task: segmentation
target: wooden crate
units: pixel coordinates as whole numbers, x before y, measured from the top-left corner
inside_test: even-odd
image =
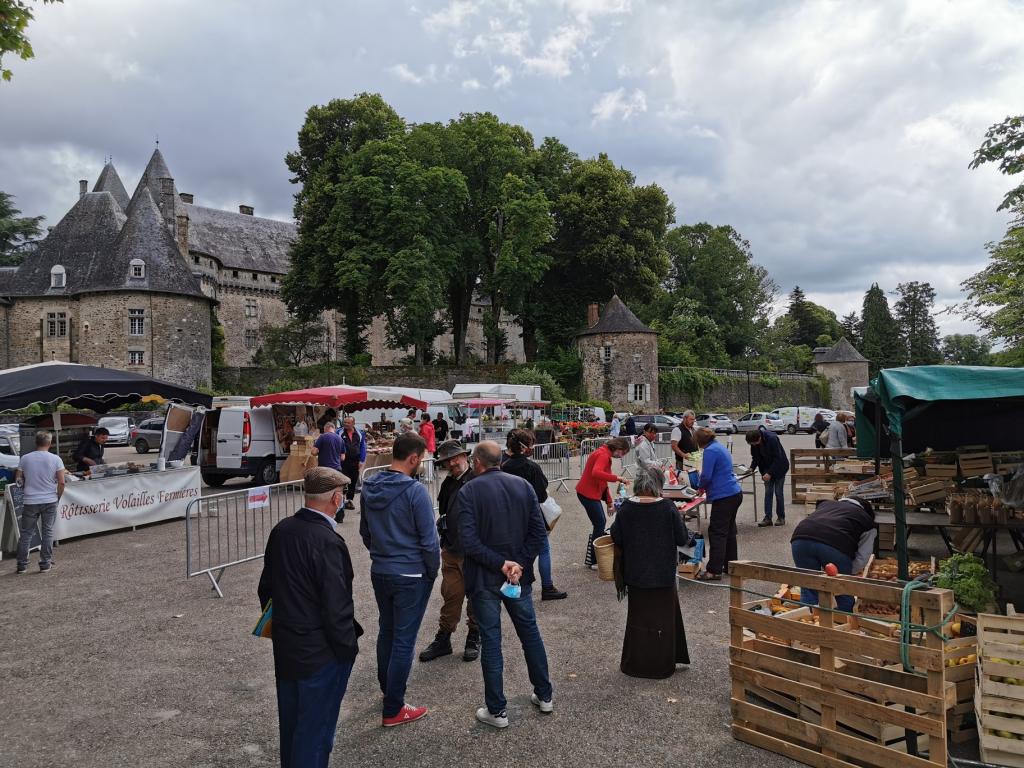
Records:
[[[808,486],[830,484],[841,481],[848,481],[858,476],[855,474],[835,472],[835,462],[848,460],[854,457],[855,449],[791,449],[790,454],[790,478],[792,503],[797,504],[806,502],[805,494]],[[870,477],[873,473],[873,464],[870,472],[863,473],[862,477]]]
[[[930,478],[955,479],[958,475],[958,466],[955,464],[944,464],[936,463],[934,464],[924,464],[925,475]]]
[[[978,683],[975,695],[975,708],[982,761],[1024,768],[1024,617],[980,614],[978,618]],[[1021,681],[1021,685],[1009,684],[1007,680]]]
[[[992,454],[986,447],[973,447],[965,449],[958,450],[957,459],[961,475],[965,477],[979,476],[993,472],[994,466]]]
[[[745,610],[742,590],[745,579],[780,583],[817,590],[823,604],[831,605],[833,595],[846,594],[877,602],[898,602],[903,588],[892,583],[846,576],[828,577],[816,572],[742,561],[731,563],[730,635],[732,730],[734,738],[820,768],[836,768],[855,765],[884,768],[925,768],[947,764],[946,710],[956,705],[956,683],[946,682],[942,638],[929,634],[922,644],[909,647],[910,661],[922,675],[885,667],[901,661],[899,640],[875,635],[850,625],[838,627],[831,612],[821,611],[818,626]],[[938,624],[952,607],[953,597],[949,590],[923,589],[911,593],[911,608],[922,613],[928,625]],[[907,730],[928,737],[929,758],[911,756],[892,738]]]
[[[888,551],[893,551],[895,547],[896,528],[895,524],[878,524],[878,546],[879,550]]]

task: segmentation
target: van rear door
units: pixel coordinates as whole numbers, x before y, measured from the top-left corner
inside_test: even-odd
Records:
[[[242,464],[243,449],[249,446],[242,446],[245,436],[244,429],[248,409],[232,407],[220,409],[220,416],[216,439],[217,467],[221,469],[240,469]],[[251,431],[248,438],[251,439]]]
[[[158,457],[166,460],[171,456],[175,448],[190,424],[194,414],[197,409],[189,406],[174,403],[170,403],[164,421]]]

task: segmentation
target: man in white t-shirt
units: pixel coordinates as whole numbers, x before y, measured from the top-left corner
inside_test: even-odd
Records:
[[[39,567],[41,573],[48,573],[53,567],[52,552],[58,500],[65,488],[65,467],[60,457],[49,451],[53,435],[46,431],[38,431],[35,437],[36,450],[22,456],[16,474],[16,482],[23,487],[24,505],[20,526],[20,535],[17,552],[17,574],[21,575],[27,571],[31,539],[39,521],[42,523],[41,544]]]

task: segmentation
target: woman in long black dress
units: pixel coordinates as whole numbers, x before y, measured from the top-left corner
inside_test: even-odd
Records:
[[[665,477],[659,468],[638,468],[634,484],[634,495],[623,503],[609,532],[618,548],[617,584],[628,595],[628,611],[620,667],[622,672],[633,677],[657,679],[671,677],[678,664],[690,664],[683,622],[677,594],[677,546],[688,546],[693,538],[671,500],[660,498]]]

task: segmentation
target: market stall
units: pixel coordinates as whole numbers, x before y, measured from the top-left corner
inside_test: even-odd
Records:
[[[52,448],[66,463],[95,420],[83,415],[61,413],[56,407],[64,404],[100,413],[156,395],[170,401],[210,407],[210,396],[171,383],[124,371],[60,362],[52,362],[0,372],[0,411],[17,411],[37,404],[53,407],[53,414],[27,420],[23,426],[22,453],[34,450],[32,435],[36,429],[50,429],[57,436]],[[55,538],[59,540],[184,516],[189,501],[200,496],[200,478],[198,468],[183,466],[183,462],[171,467],[130,463],[99,465],[86,472],[68,472],[65,491],[59,502]],[[5,549],[16,543],[21,509],[20,488],[7,486],[0,524],[1,538]]]

